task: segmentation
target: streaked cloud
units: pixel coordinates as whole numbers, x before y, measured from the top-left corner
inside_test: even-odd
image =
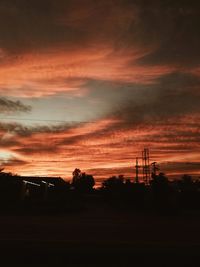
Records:
[[[31,106],[24,105],[22,102],[18,100],[19,101],[13,101],[3,97],[1,97],[0,100],[0,114],[15,114],[19,112],[30,112],[31,110]]]

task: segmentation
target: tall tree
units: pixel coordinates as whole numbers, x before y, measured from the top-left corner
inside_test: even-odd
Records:
[[[83,174],[80,169],[77,168],[73,171],[72,176],[73,174],[72,181],[72,185],[75,189],[79,191],[86,192],[92,191],[93,188],[95,184],[95,181],[92,175],[87,174],[84,172]]]

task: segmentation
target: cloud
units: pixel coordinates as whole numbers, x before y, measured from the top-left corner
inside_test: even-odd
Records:
[[[46,172],[62,175],[69,173],[76,167],[91,169],[104,170],[107,175],[115,170],[131,173],[134,169],[126,169],[129,163],[133,163],[134,157],[146,146],[152,150],[152,159],[161,160],[185,161],[186,154],[192,162],[198,159],[199,153],[199,103],[200,97],[199,90],[200,82],[198,66],[200,40],[198,31],[200,23],[199,9],[200,5],[197,1],[189,1],[104,0],[100,1],[84,0],[46,0],[42,1],[36,0],[1,0],[0,7],[0,93],[0,111],[3,115],[20,113],[21,123],[0,123],[0,142],[2,149],[7,149],[29,162],[25,167],[15,166],[22,173],[35,171],[38,175]],[[81,123],[61,123],[62,121],[76,120]],[[21,100],[16,101],[14,97]]]
[[[32,129],[28,134],[21,133],[3,138],[1,142],[4,146],[2,147],[7,149],[29,163],[23,168],[16,164],[13,168],[14,172],[27,173],[37,173],[44,174],[55,173],[62,176],[71,175],[72,170],[76,167],[86,170],[97,169],[94,174],[101,178],[105,175],[108,176],[115,174],[120,171],[126,175],[134,172],[133,162],[135,157],[140,155],[144,145],[150,148],[151,154],[151,160],[162,161],[171,160],[183,160],[190,156],[192,160],[197,159],[199,148],[199,133],[198,126],[191,125],[191,129],[186,125],[182,124],[178,126],[172,123],[171,126],[165,124],[161,125],[136,125],[131,129],[124,128],[120,130],[120,126],[116,131],[115,124],[120,122],[110,120],[110,121],[98,121],[91,124],[83,124],[77,125],[68,129],[63,127],[56,131],[51,131],[47,128],[38,128],[38,131]],[[8,141],[9,146],[6,146],[7,137]]]
[[[138,60],[138,63],[145,65],[176,65],[180,67],[191,67],[200,65],[198,59],[200,55],[199,47],[200,45],[200,38],[198,32],[200,21],[200,4],[196,1],[161,1],[153,1],[153,3],[147,3],[144,6],[144,1],[141,1],[143,8],[140,8],[140,20],[139,25],[135,26],[138,30],[138,42],[144,45],[151,47],[152,51]]]
[[[198,177],[200,174],[200,162],[162,162],[164,163],[160,164],[160,168],[161,168],[163,172],[169,173],[172,178],[177,178],[178,176],[179,180],[184,174],[186,174],[190,175],[194,177]]]
[[[96,43],[105,40],[111,33],[110,42],[115,35],[115,40],[118,39],[124,30],[129,24],[134,14],[132,12],[129,8],[131,4],[124,4],[120,1],[103,1],[99,2],[93,1],[67,1],[61,0],[57,1],[47,0],[42,1],[31,0],[27,3],[26,1],[8,1],[2,0],[0,7],[0,25],[0,29],[2,42],[1,43],[3,47],[12,53],[18,53],[37,49],[41,49],[58,44],[62,45],[63,43],[69,47],[73,46],[78,47],[91,41]]]
[[[60,123],[56,125],[49,125],[51,126],[46,125],[24,126],[23,124],[17,123],[2,123],[1,121],[0,126],[0,133],[4,135],[4,134],[8,134],[11,136],[28,137],[38,134],[44,134],[44,135],[49,133],[56,134],[61,133],[64,131],[71,130],[69,129],[78,127],[79,123]]]
[[[171,120],[176,122],[185,116],[189,116],[198,115],[200,111],[199,100],[200,102],[200,95],[198,89],[200,85],[200,81],[199,77],[186,73],[176,72],[170,74],[164,75],[155,80],[154,83],[147,86],[146,85],[134,86],[133,84],[132,90],[129,91],[129,94],[125,94],[125,97],[121,99],[121,103],[118,103],[118,108],[113,109],[113,116],[119,118],[124,122],[124,126],[127,125],[128,126],[147,123],[148,124],[153,124],[164,120],[166,124]]]
[[[3,97],[1,97],[0,100],[0,113],[7,114],[15,114],[21,112],[30,112],[31,110],[31,106],[24,105],[21,101],[17,100],[19,101],[13,101]]]
[[[140,56],[137,62],[143,65],[175,65],[188,67],[198,65],[200,38],[198,33],[200,22],[199,10],[200,4],[195,1],[162,1],[158,0],[149,2],[145,1],[139,1],[105,0],[101,1],[81,0],[75,1],[71,0],[67,1],[62,0],[56,1],[49,0],[39,1],[35,0],[25,1],[2,0],[0,6],[0,18],[1,62],[3,63],[18,60],[25,54],[45,54],[48,50],[50,55],[54,50],[69,52],[76,51],[88,47],[110,48],[110,53],[117,57],[122,51],[126,51],[132,61],[135,62],[134,54],[139,52]]]
[[[12,153],[9,152],[5,150],[5,151],[0,150],[2,151],[0,151],[1,157],[1,167],[6,168],[6,171],[10,171],[10,169],[12,173],[12,168],[17,168],[22,167],[23,169],[28,162],[26,160],[19,157],[18,157]],[[5,156],[3,159],[3,155]]]
[[[42,140],[38,140],[38,142],[32,142],[28,144],[23,144],[23,143],[18,146],[14,151],[19,154],[22,155],[26,155],[26,156],[30,155],[32,156],[38,154],[38,155],[45,154],[49,154],[47,155],[54,154],[58,151],[58,149],[55,145],[55,143],[51,144],[44,144],[43,145]]]
[[[27,164],[27,162],[23,160],[16,158],[13,157],[13,158],[8,159],[10,160],[2,161],[2,166],[5,167],[19,166],[21,165],[23,166]]]

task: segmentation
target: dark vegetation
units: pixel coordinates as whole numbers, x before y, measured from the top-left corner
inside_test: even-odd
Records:
[[[153,174],[149,184],[135,182],[131,182],[129,179],[125,179],[123,175],[114,176],[104,180],[101,187],[94,189],[95,181],[92,175],[84,173],[79,169],[75,169],[72,174],[72,178],[71,182],[67,182],[60,178],[26,177],[26,181],[23,177],[2,171],[1,169],[0,176],[0,207],[1,213],[13,213],[47,214],[76,212],[91,211],[108,208],[116,211],[124,210],[130,212],[149,212],[161,214],[176,215],[181,213],[192,212],[200,212],[200,184],[199,180],[193,180],[191,176],[187,175],[183,175],[181,179],[176,181],[169,181],[164,172],[157,175]]]
[[[70,182],[66,182],[60,178],[23,177],[0,171],[0,250],[1,262],[10,263],[18,263],[26,265],[33,264],[49,266],[60,263],[69,266],[92,264],[89,266],[146,266],[152,263],[155,266],[189,266],[199,258],[200,240],[199,224],[200,220],[200,181],[194,181],[191,176],[185,175],[178,181],[170,182],[164,174],[153,175],[149,184],[132,182],[121,175],[117,177],[113,176],[103,181],[102,185],[99,189],[94,189],[95,181],[92,176],[75,169]]]

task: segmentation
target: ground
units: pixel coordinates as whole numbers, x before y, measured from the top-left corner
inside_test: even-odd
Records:
[[[200,244],[200,231],[199,229],[200,217],[195,215],[175,215],[171,216],[113,211],[109,210],[103,210],[99,211],[88,211],[52,216],[32,215],[2,215],[0,219],[0,229],[1,233],[0,238],[1,261],[27,264],[48,264],[52,263],[81,264],[91,264],[95,266],[114,263],[123,266],[129,263],[138,263],[146,265],[151,261],[159,265],[167,266],[171,265],[171,256],[175,257],[175,262],[181,263],[181,265],[188,263],[190,267],[198,255]]]

